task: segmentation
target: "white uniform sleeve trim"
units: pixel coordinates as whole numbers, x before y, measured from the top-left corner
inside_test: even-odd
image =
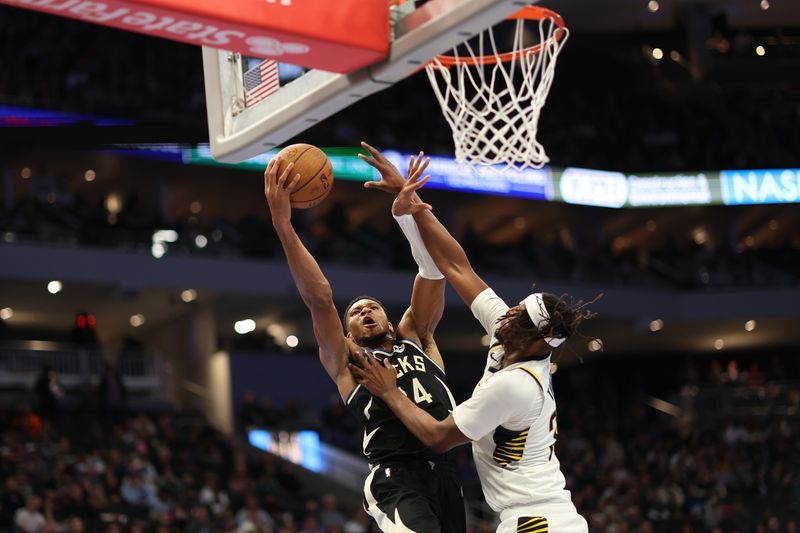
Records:
[[[491,288],[487,288],[478,295],[473,301],[470,306],[473,313],[490,337],[494,337],[494,333],[497,324],[497,320],[507,312],[509,307]]]

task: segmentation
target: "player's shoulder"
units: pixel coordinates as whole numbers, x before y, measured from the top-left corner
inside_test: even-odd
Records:
[[[521,366],[516,366],[503,369],[496,373],[488,383],[492,389],[502,391],[510,397],[521,399],[533,397],[540,395],[545,386],[537,374],[527,367]]]

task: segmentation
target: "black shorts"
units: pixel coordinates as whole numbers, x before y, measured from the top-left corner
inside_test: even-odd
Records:
[[[461,485],[454,468],[449,465],[433,465],[427,461],[410,461],[408,462],[388,462],[375,466],[365,481],[364,490],[364,508],[376,521],[384,533],[404,532],[427,533],[464,533],[466,529],[466,515]]]

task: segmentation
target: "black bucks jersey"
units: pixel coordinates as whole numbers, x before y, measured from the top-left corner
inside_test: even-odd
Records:
[[[363,451],[372,466],[391,460],[412,458],[442,462],[448,454],[437,454],[431,451],[404,426],[382,400],[373,396],[365,387],[358,385],[349,395],[346,402],[348,407],[353,410],[364,428],[363,439]],[[454,399],[447,385],[444,371],[413,342],[408,340],[398,340],[393,348],[393,353],[389,354],[380,350],[373,350],[373,354],[380,363],[388,356],[397,373],[397,385],[417,406],[426,411],[438,420],[444,420],[455,407]]]

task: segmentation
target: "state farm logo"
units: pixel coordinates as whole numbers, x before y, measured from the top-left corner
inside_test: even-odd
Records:
[[[310,52],[310,47],[304,43],[291,42],[283,43],[274,38],[262,36],[250,37],[245,40],[246,44],[250,47],[250,51],[253,55],[261,57],[266,56],[280,56],[286,54],[304,54]]]
[[[271,37],[244,32],[241,26],[227,26],[221,21],[195,16],[185,16],[180,12],[161,9],[132,8],[129,3],[118,0],[109,0],[102,2],[79,0],[0,0],[0,4],[16,5],[92,22],[195,44],[234,50],[251,54],[258,57],[271,57],[289,54],[305,54],[311,51],[311,46],[300,42],[283,42]],[[291,7],[291,0],[264,0],[268,4]]]

